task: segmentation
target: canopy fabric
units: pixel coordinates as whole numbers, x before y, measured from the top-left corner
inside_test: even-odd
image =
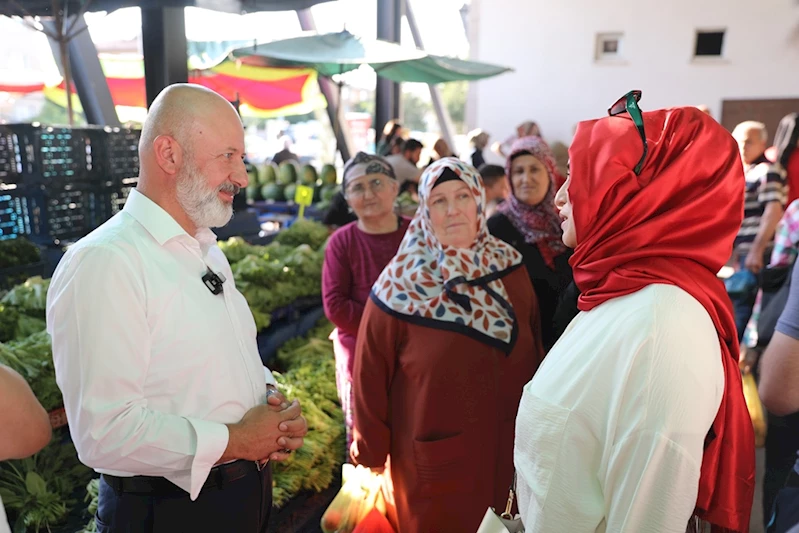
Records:
[[[327,2],[332,0],[56,0],[60,6],[64,6],[69,14],[75,14],[84,10],[92,12],[103,11],[112,11],[126,7],[156,8],[161,7],[197,7],[217,11],[235,13],[243,13],[263,11],[279,11],[307,9],[317,4]],[[15,16],[52,16],[53,0],[0,0],[0,15]]]
[[[365,39],[345,31],[337,33],[313,34],[240,48],[232,51],[232,56],[250,64],[266,66],[287,66],[312,68],[324,76],[342,74],[356,69],[365,64],[371,66],[379,75],[398,82],[419,82],[435,84],[452,81],[472,81],[494,76],[512,70],[506,67],[455,58],[430,55],[423,51],[404,47],[398,44],[375,39]]]
[[[212,89],[231,101],[240,98],[242,115],[266,118],[304,114],[326,107],[324,97],[316,90],[317,74],[313,69],[278,69],[257,67],[226,61],[209,69],[190,71],[189,81]],[[146,99],[143,66],[142,60],[109,59],[105,58],[101,60],[114,104],[118,106],[146,108]],[[47,86],[43,83],[37,84],[15,85],[0,79],[0,91],[19,93],[43,92],[48,99],[61,106],[66,106],[66,94],[64,81],[54,86]]]
[[[431,55],[419,59],[373,67],[378,75],[396,82],[414,82],[434,84],[456,81],[474,81],[499,75],[512,70],[507,67],[449,57]]]

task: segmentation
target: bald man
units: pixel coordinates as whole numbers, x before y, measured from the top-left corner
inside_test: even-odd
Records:
[[[148,533],[202,531],[248,533],[265,532],[271,507],[271,476],[267,461],[284,459],[302,445],[307,426],[297,401],[290,404],[277,392],[272,374],[262,366],[256,343],[256,326],[246,301],[236,289],[230,267],[210,228],[224,226],[231,219],[233,197],[248,181],[244,163],[244,132],[235,109],[216,93],[194,85],[172,85],[154,100],[140,138],[140,181],[120,213],[70,248],[59,264],[48,292],[47,327],[52,339],[57,381],[63,393],[71,435],[82,462],[102,474],[96,523],[100,532]]]

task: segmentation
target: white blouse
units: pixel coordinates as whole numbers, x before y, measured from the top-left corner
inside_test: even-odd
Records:
[[[575,318],[525,389],[517,418],[514,460],[518,476],[518,504],[527,533],[566,531],[570,533],[619,532],[652,533],[684,533],[695,507],[705,438],[719,408],[725,386],[719,338],[710,317],[700,303],[680,288],[669,285],[651,285],[633,294],[611,300]]]

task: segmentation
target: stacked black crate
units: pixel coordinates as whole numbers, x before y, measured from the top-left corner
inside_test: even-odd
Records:
[[[19,143],[21,156],[21,179],[17,185],[20,192],[27,200],[31,223],[31,240],[46,246],[61,246],[78,240],[107,218],[103,205],[98,199],[95,183],[99,180],[103,172],[101,157],[103,134],[100,128],[78,128],[43,126],[35,124],[9,126]]]
[[[121,211],[131,190],[136,187],[138,181],[139,165],[138,145],[141,133],[141,129],[115,128],[106,128],[103,158],[105,168],[104,175],[104,181],[102,185],[103,199],[110,217]]]
[[[21,236],[28,237],[32,234],[31,214],[29,202],[22,185],[25,171],[31,171],[31,166],[24,142],[11,126],[0,125],[0,240],[14,239]]]

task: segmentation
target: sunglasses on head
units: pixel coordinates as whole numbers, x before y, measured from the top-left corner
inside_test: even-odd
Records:
[[[642,112],[638,104],[642,95],[642,91],[638,90],[634,90],[629,92],[614,103],[608,110],[609,116],[616,116],[626,112],[630,115],[640,135],[643,145],[643,153],[638,163],[634,169],[635,175],[640,175],[644,163],[648,152],[648,145],[645,134],[643,121]]]

